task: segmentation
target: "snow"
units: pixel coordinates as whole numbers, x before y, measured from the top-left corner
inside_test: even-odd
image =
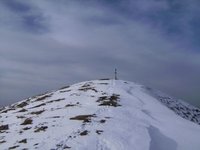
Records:
[[[117,80],[95,80],[78,83],[62,89],[27,99],[7,107],[0,111],[0,149],[37,149],[42,150],[46,149],[57,150],[67,149],[80,150],[157,150],[200,150],[200,113],[199,109],[184,102],[170,97],[160,92],[132,82]],[[27,118],[32,119],[31,123],[25,125],[21,125]],[[3,125],[8,125],[10,129],[3,129]]]

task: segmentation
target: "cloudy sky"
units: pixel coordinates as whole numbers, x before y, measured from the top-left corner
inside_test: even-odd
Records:
[[[82,81],[102,78],[113,77],[114,68],[118,68],[119,76],[122,79],[137,82],[163,91],[178,98],[184,99],[190,103],[200,107],[200,8],[200,0],[27,0],[0,0],[0,106],[7,105],[27,97],[61,87],[61,86]]]

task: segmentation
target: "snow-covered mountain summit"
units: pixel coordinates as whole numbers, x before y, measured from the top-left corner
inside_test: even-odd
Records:
[[[45,150],[54,149],[101,150],[200,150],[200,109],[192,106],[184,102],[170,97],[162,93],[135,83],[119,80],[109,80],[108,79],[83,82],[65,87],[64,88],[41,95],[35,96],[1,109],[0,112],[0,150],[9,149],[36,149]]]

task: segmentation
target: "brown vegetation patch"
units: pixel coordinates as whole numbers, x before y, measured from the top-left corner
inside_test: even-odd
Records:
[[[41,110],[39,111],[31,112],[30,114],[34,115],[38,115],[44,112],[46,110]]]
[[[20,143],[27,143],[27,139],[23,139],[23,140],[17,142]]]
[[[72,148],[68,146],[64,146],[63,149],[69,149]]]
[[[15,110],[15,108],[9,108],[5,110],[0,113],[7,113],[8,111]]]
[[[79,88],[78,90],[86,92],[86,91],[91,90],[95,92],[99,92],[93,87],[86,87],[84,88]]]
[[[98,122],[102,123],[105,123],[107,121],[103,119]]]
[[[71,103],[64,106],[67,107],[72,107],[77,106],[81,103],[77,102],[76,104],[71,104]]]
[[[30,108],[37,108],[45,105],[47,104],[44,103],[37,105],[33,107]]]
[[[31,118],[27,118],[28,119],[25,119],[23,123],[20,124],[22,125],[27,125],[32,124],[33,120]]]
[[[107,96],[103,96],[99,97],[99,99],[95,102],[99,102],[104,101],[110,98]]]
[[[42,93],[31,97],[30,99],[36,98],[42,96],[43,96],[49,93],[50,92],[44,92],[46,93]]]
[[[33,132],[47,131],[45,130],[49,127],[45,126],[40,126],[42,127],[36,127],[36,130]]]
[[[15,145],[17,146],[9,147],[9,150],[11,150],[19,147],[19,145]]]
[[[59,101],[65,100],[65,98],[63,98],[61,99],[52,100],[47,102],[46,103],[60,102]]]
[[[22,119],[26,117],[24,116],[15,116],[19,119]]]
[[[22,109],[17,112],[26,112],[28,110],[24,109]]]
[[[88,134],[89,132],[86,130],[82,132],[81,131],[80,136],[84,136]]]
[[[92,86],[88,83],[85,83],[85,84],[80,87],[88,87]]]
[[[65,105],[65,107],[73,107],[78,105],[75,104],[69,104]]]
[[[115,94],[111,95],[113,96],[106,96],[98,97],[100,98],[96,101],[100,103],[99,106],[111,106],[115,107],[122,106],[118,103],[119,97],[119,95]]]
[[[88,83],[84,84],[83,86],[80,86],[82,87],[78,89],[81,91],[84,91],[85,92],[89,90],[91,90],[95,92],[99,92],[93,87],[90,87],[92,86]]]
[[[72,90],[64,90],[62,91],[58,91],[61,93],[70,92]]]
[[[65,87],[61,87],[59,90],[65,89],[71,87],[69,86],[63,86]]]
[[[1,125],[0,127],[0,131],[7,130],[9,129],[9,125],[8,124],[6,125]]]
[[[103,130],[96,130],[96,133],[100,135],[102,132],[103,134]]]
[[[51,94],[47,95],[41,96],[34,101],[41,101],[46,99],[47,98],[51,97],[53,94]]]
[[[60,116],[51,116],[53,117],[48,117],[51,118],[60,118]]]
[[[3,140],[1,142],[0,140],[0,144],[5,143],[7,141]]]
[[[104,78],[102,79],[98,79],[101,80],[111,80],[108,78]]]
[[[76,120],[83,121],[83,123],[87,123],[91,122],[91,118],[96,117],[96,115],[94,114],[90,115],[80,115],[70,118],[70,120]]]
[[[29,104],[26,102],[22,102],[18,104],[17,103],[16,107],[21,108],[27,106]]]

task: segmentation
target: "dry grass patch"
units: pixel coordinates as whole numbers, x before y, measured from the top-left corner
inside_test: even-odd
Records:
[[[15,116],[19,119],[23,119],[27,117],[24,116]]]
[[[96,115],[94,114],[90,115],[80,115],[70,118],[70,120],[78,120],[84,122],[82,123],[87,123],[91,122],[91,118],[96,117]]]
[[[37,132],[46,131],[46,129],[49,127],[45,126],[40,126],[42,127],[36,127],[36,130],[33,132]]]
[[[15,108],[10,108],[6,109],[0,113],[7,113],[9,111],[15,110]]]
[[[79,135],[82,136],[88,135],[89,132],[86,130],[82,132],[81,131]]]
[[[63,91],[58,91],[61,93],[70,92],[72,90],[61,90]]]
[[[23,139],[23,140],[17,142],[20,143],[27,143],[27,139]]]
[[[72,107],[77,106],[81,103],[77,102],[76,104],[71,104],[71,103],[64,106],[67,107]]]
[[[33,120],[31,118],[27,118],[28,119],[25,119],[23,123],[20,124],[22,125],[27,125],[32,124]]]
[[[30,108],[37,108],[45,105],[47,104],[44,103],[37,105],[33,107]]]
[[[114,94],[111,96],[106,96],[98,97],[100,98],[96,101],[100,103],[99,106],[111,106],[116,107],[121,106],[119,103],[119,95],[118,94]]]
[[[0,140],[0,144],[5,143],[7,141],[3,140],[1,142]]]
[[[21,108],[27,106],[29,104],[26,102],[22,102],[18,104],[17,103],[16,107]]]
[[[9,146],[9,150],[11,150],[19,147],[19,145],[14,146],[10,147]]]
[[[59,101],[65,100],[65,98],[63,98],[61,99],[52,100],[47,102],[46,103],[60,102]]]
[[[102,123],[105,123],[107,121],[103,119],[98,122]]]
[[[102,132],[103,134],[103,130],[96,130],[96,132],[99,136]]]
[[[51,97],[53,94],[51,94],[47,95],[41,96],[34,101],[41,101],[46,99],[47,98]]]
[[[59,90],[65,89],[71,87],[69,86],[63,86],[65,87],[61,87]]]
[[[9,130],[9,125],[8,124],[6,125],[1,125],[0,127],[0,131]]]
[[[18,145],[14,146],[8,148],[9,150],[14,149],[20,146]]]
[[[31,112],[30,114],[34,115],[38,115],[44,112],[46,110],[41,110],[39,111]]]
[[[95,92],[98,92],[95,88],[90,85],[90,84],[87,83],[85,84],[82,86],[80,86],[82,87],[78,89],[81,91],[84,91],[85,92],[89,90],[91,90]]]
[[[102,79],[98,79],[101,80],[111,80],[108,78],[104,78]]]
[[[24,109],[22,109],[17,112],[26,112],[28,110]]]
[[[78,105],[75,104],[69,104],[65,105],[65,107],[73,107]]]

